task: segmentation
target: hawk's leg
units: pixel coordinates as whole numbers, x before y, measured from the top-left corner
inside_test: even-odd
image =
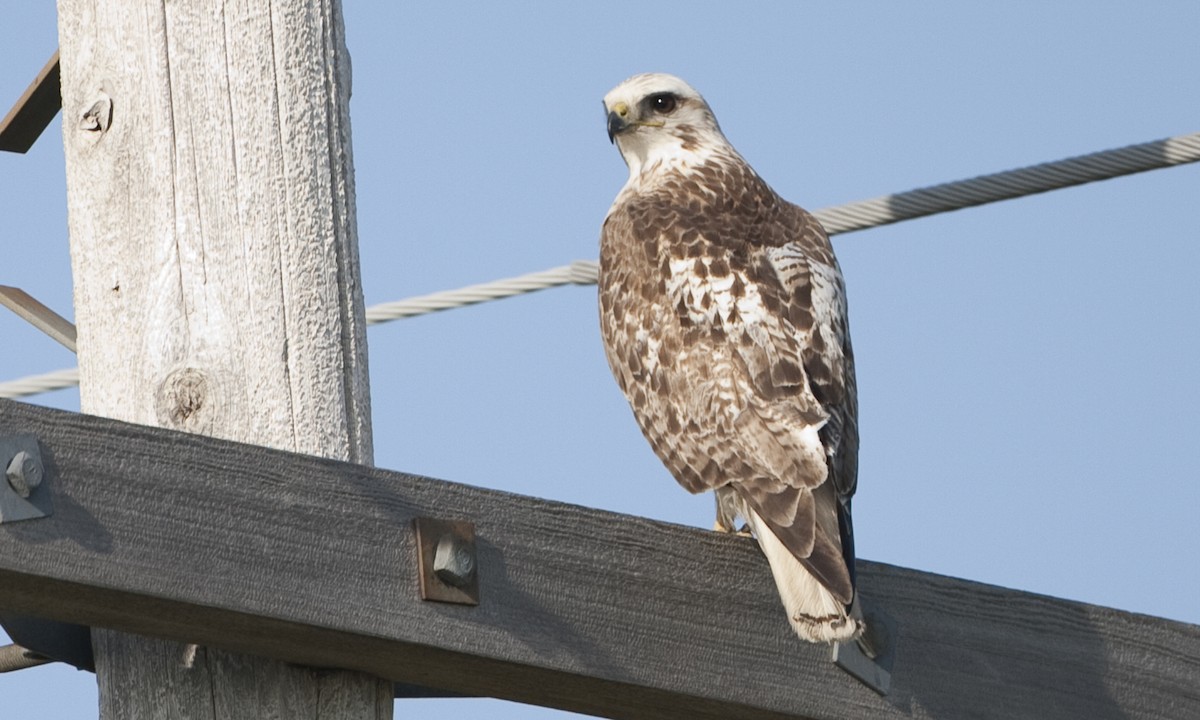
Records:
[[[716,517],[713,530],[717,532],[732,533],[742,536],[753,537],[748,525],[744,524],[737,530],[736,520],[740,513],[738,507],[738,500],[735,492],[727,487],[720,487],[713,492],[716,500]]]

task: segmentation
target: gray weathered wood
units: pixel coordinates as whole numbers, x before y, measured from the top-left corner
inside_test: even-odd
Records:
[[[89,413],[370,464],[371,446],[364,317],[358,269],[348,107],[350,75],[338,0],[135,3],[112,0],[58,1],[69,215],[82,406]],[[360,693],[362,712],[335,717],[388,717],[375,700],[386,683],[346,677],[339,681],[280,663],[204,653],[204,663],[189,661],[192,649],[124,638],[97,638],[102,720],[158,715],[165,697],[179,718],[328,717],[317,698]],[[194,567],[195,581],[208,582],[205,567]],[[209,698],[229,697],[228,712]]]
[[[1200,627],[869,562],[859,565],[863,592],[900,622],[901,632],[891,694],[883,699],[832,666],[826,648],[799,643],[783,618],[767,566],[751,540],[527,497],[0,401],[0,433],[31,432],[40,437],[55,515],[0,527],[0,606],[168,637],[316,666],[351,668],[402,681],[622,718],[1154,718],[1200,717]],[[481,600],[476,608],[418,600],[412,519],[417,515],[472,520],[477,527]]]

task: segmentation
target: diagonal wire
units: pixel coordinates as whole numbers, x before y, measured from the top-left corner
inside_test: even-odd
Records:
[[[814,212],[831,236],[921,217],[1176,165],[1200,161],[1200,133],[1192,133],[922,188],[822,209]],[[529,274],[372,306],[366,310],[367,324],[377,324],[571,284],[585,285],[597,282],[598,264],[594,261],[576,261],[571,264]],[[65,388],[78,384],[78,369],[72,368],[0,383],[0,398],[14,398]]]
[[[444,291],[371,306],[366,311],[367,324],[372,325],[458,307],[462,307],[564,285],[573,284],[587,285],[596,283],[598,275],[598,262],[580,260],[567,265],[547,270],[470,286],[454,290]]]
[[[939,213],[1010,199],[1200,160],[1200,133],[1193,133],[1001,172],[823,209],[814,213],[831,235],[850,232]]]
[[[38,666],[52,662],[49,658],[45,657],[16,644],[0,645],[0,673],[6,673]]]
[[[76,386],[79,382],[79,375],[78,368],[73,367],[0,383],[0,398],[16,398],[44,393]]]

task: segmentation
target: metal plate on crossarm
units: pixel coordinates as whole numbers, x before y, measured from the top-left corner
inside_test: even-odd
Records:
[[[422,600],[426,600],[466,605],[479,605],[479,586],[474,525],[468,521],[455,521],[418,517],[414,522],[417,543],[419,588]]]
[[[832,660],[836,665],[882,696],[886,696],[889,691],[899,633],[899,624],[876,604],[860,596],[858,600],[862,607],[866,629],[862,637],[855,641],[841,643],[833,645]]]
[[[37,438],[32,435],[0,436],[0,490],[0,524],[47,517],[54,513]],[[14,468],[14,461],[21,453],[25,453],[18,461]]]

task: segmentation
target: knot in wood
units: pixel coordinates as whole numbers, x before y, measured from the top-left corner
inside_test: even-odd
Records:
[[[112,114],[112,102],[110,97],[101,90],[95,102],[81,114],[78,127],[84,131],[104,133],[110,127]]]
[[[217,400],[207,373],[196,368],[184,367],[171,372],[161,384],[157,396],[157,409],[160,423],[167,427],[178,427],[193,432],[199,432],[211,424],[215,414],[213,406]]]

